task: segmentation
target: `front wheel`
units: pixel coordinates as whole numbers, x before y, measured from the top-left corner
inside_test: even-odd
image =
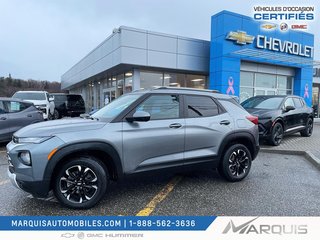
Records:
[[[92,207],[104,196],[106,189],[108,178],[108,174],[106,169],[101,162],[97,159],[93,157],[80,157],[72,159],[62,166],[55,177],[54,187],[54,191],[55,195],[60,202],[64,205],[70,208],[87,209]]]
[[[284,133],[282,124],[278,122],[276,123],[275,123],[272,129],[270,138],[269,139],[269,143],[274,146],[276,146],[280,145],[281,142],[283,138]]]
[[[230,146],[225,153],[221,162],[218,169],[220,174],[227,180],[231,182],[235,182],[243,180],[248,174],[251,168],[252,159],[251,154],[247,147],[242,144],[237,144]]]
[[[310,117],[307,121],[307,122],[306,126],[304,130],[300,131],[301,136],[306,137],[310,137],[312,135],[313,129],[313,119],[311,118]]]

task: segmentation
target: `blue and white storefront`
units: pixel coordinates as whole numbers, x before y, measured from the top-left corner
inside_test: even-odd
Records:
[[[209,88],[218,90],[223,93],[232,94],[239,96],[241,101],[247,98],[255,95],[274,94],[294,94],[304,97],[308,105],[311,105],[312,93],[312,88],[314,40],[314,35],[305,32],[288,30],[283,32],[277,25],[255,21],[249,17],[226,11],[213,15],[211,21],[211,35]]]
[[[113,99],[125,93],[140,89],[144,89],[156,86],[188,87],[195,88],[206,88],[218,90],[223,93],[239,96],[241,101],[254,95],[272,94],[276,95],[293,94],[304,97],[309,106],[312,101],[312,88],[314,39],[314,35],[301,31],[288,30],[282,31],[277,25],[263,22],[255,21],[250,17],[227,11],[223,11],[212,16],[211,21],[211,41],[190,38],[121,26],[113,30],[111,35],[85,57],[76,64],[61,77],[62,88],[71,92],[82,94],[89,109],[103,107],[105,98]]]

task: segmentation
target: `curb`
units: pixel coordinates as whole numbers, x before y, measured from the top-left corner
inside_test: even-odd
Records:
[[[311,162],[319,171],[320,169],[320,159],[314,155],[311,151],[306,151],[305,154],[306,159],[310,161],[308,162]]]
[[[319,170],[320,170],[320,159],[313,154],[310,150],[306,151],[296,150],[286,150],[280,149],[264,148],[260,148],[261,153],[262,152],[269,153],[274,153],[288,155],[297,155],[304,156],[306,159],[307,160]]]

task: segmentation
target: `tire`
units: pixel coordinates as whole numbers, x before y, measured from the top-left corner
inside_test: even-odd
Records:
[[[54,112],[53,116],[55,116],[52,118],[56,119],[59,119],[60,118],[60,114],[59,113],[55,108]]]
[[[92,207],[96,205],[97,203],[105,194],[108,181],[108,173],[106,169],[101,161],[93,157],[89,156],[84,156],[80,157],[71,159],[63,165],[59,167],[58,171],[55,177],[54,188],[53,188],[55,195],[60,202],[64,205],[70,208],[79,209],[87,209]]]
[[[313,120],[312,118],[308,118],[307,122],[306,127],[304,130],[300,131],[301,136],[306,137],[310,137],[312,135],[313,129]]]
[[[283,127],[281,123],[277,122],[273,127],[271,133],[271,135],[269,139],[269,144],[275,146],[281,145],[280,144],[283,138],[284,134]]]
[[[242,180],[248,175],[251,168],[252,158],[251,154],[247,147],[242,144],[234,144],[229,147],[225,152],[223,156],[223,158],[219,166],[218,170],[220,174],[221,175],[228,181],[233,182],[237,182]]]
[[[50,113],[48,115],[48,120],[54,120],[54,115]]]

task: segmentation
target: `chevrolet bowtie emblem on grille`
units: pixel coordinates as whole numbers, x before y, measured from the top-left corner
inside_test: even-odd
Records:
[[[236,41],[237,44],[243,45],[252,43],[254,39],[254,36],[248,35],[247,34],[247,33],[242,31],[232,32],[233,31],[229,32],[226,38],[226,39]]]

